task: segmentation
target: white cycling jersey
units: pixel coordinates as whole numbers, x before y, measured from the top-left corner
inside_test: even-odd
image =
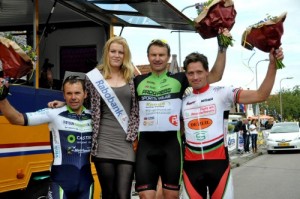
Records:
[[[38,125],[48,123],[49,129],[51,132],[51,144],[54,160],[52,165],[74,165],[80,169],[83,165],[90,164],[90,155],[92,135],[91,116],[90,111],[84,108],[81,114],[79,115],[74,112],[68,107],[64,105],[64,107],[53,109],[46,108],[36,112],[24,113],[25,124],[30,126],[34,125]]]
[[[188,160],[220,159],[226,159],[226,152],[223,148],[227,146],[226,136],[228,131],[228,118],[231,105],[237,101],[238,95],[240,89],[236,89],[229,87],[210,86],[208,85],[200,90],[195,90],[183,100],[182,114],[184,122],[186,141],[187,146],[186,148],[185,159]]]

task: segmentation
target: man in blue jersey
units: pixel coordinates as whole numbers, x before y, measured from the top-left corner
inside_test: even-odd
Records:
[[[9,102],[6,98],[8,94],[8,84],[4,79],[0,78],[0,109],[3,114],[11,124],[28,126],[48,123],[51,134],[51,144],[53,156],[53,163],[51,167],[51,181],[48,193],[48,198],[59,199],[91,199],[93,196],[93,186],[94,188],[93,177],[91,171],[90,159],[91,141],[92,136],[91,117],[90,111],[86,109],[83,105],[84,100],[87,96],[84,81],[75,76],[70,76],[63,82],[63,92],[66,103],[66,105],[60,108],[54,109],[43,109],[36,112],[26,113],[19,113]]]

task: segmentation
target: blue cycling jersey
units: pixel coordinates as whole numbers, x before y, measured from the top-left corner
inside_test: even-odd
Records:
[[[51,169],[51,181],[48,192],[48,198],[59,199],[65,199],[69,198],[80,199],[91,199],[93,196],[93,177],[91,171],[90,156],[92,136],[91,117],[90,111],[84,108],[81,114],[77,114],[71,110],[68,106],[65,106],[57,109],[43,109],[39,111],[24,114],[25,125],[37,125],[47,123],[51,132],[51,146],[54,160]]]
[[[54,160],[52,165],[74,165],[79,169],[83,166],[90,163],[90,155],[92,135],[91,116],[90,111],[84,108],[81,114],[79,115],[74,112],[66,106],[56,109],[44,109],[34,112],[24,114],[25,121],[25,125],[37,125],[47,123],[49,124],[49,129],[52,135],[51,138],[51,144]]]

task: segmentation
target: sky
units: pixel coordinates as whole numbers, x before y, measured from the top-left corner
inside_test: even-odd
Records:
[[[262,82],[266,73],[268,65],[268,61],[261,61],[269,58],[269,54],[261,51],[255,48],[251,51],[246,49],[241,46],[241,38],[243,33],[247,27],[256,23],[265,18],[268,14],[272,16],[278,16],[287,11],[287,16],[284,22],[284,33],[281,39],[284,56],[284,60],[285,68],[277,71],[276,79],[273,87],[272,94],[277,94],[280,90],[280,85],[282,90],[292,89],[296,86],[300,86],[300,22],[299,18],[300,2],[297,0],[246,0],[235,0],[234,5],[237,12],[235,23],[231,31],[230,31],[234,40],[234,46],[227,49],[227,59],[225,71],[222,80],[214,85],[221,85],[239,87],[246,89],[256,89],[256,74],[255,70],[257,67],[257,81],[258,87]],[[171,48],[171,54],[177,54],[179,57],[179,41],[178,32],[171,32],[173,30],[163,29],[133,28],[125,27],[121,36],[125,37],[130,47],[132,55],[133,61],[135,65],[148,64],[146,49],[151,40],[156,39],[163,39],[167,40]],[[196,51],[205,54],[209,61],[209,66],[212,66],[215,61],[218,47],[216,38],[206,39],[205,41],[197,32],[183,32],[180,34],[181,46],[181,62],[183,62],[185,56],[192,52]],[[180,11],[186,7],[198,3],[205,2],[194,0],[169,0],[167,1]],[[192,20],[197,17],[196,9],[193,7],[184,10],[183,13]],[[114,32],[118,36],[120,32],[120,27],[115,27]],[[284,79],[288,77],[293,77],[293,79]],[[179,58],[176,59],[179,63]]]

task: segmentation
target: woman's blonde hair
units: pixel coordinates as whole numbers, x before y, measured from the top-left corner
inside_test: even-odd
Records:
[[[124,52],[124,57],[123,62],[121,67],[121,71],[126,81],[128,83],[133,76],[134,74],[134,65],[132,64],[131,57],[131,53],[127,42],[124,38],[119,36],[115,36],[115,37],[110,38],[106,43],[103,50],[102,61],[102,63],[97,66],[98,69],[102,71],[104,78],[107,79],[111,77],[110,75],[111,73],[111,66],[109,62],[109,57],[108,57],[111,44],[114,43],[120,44],[123,46]]]

